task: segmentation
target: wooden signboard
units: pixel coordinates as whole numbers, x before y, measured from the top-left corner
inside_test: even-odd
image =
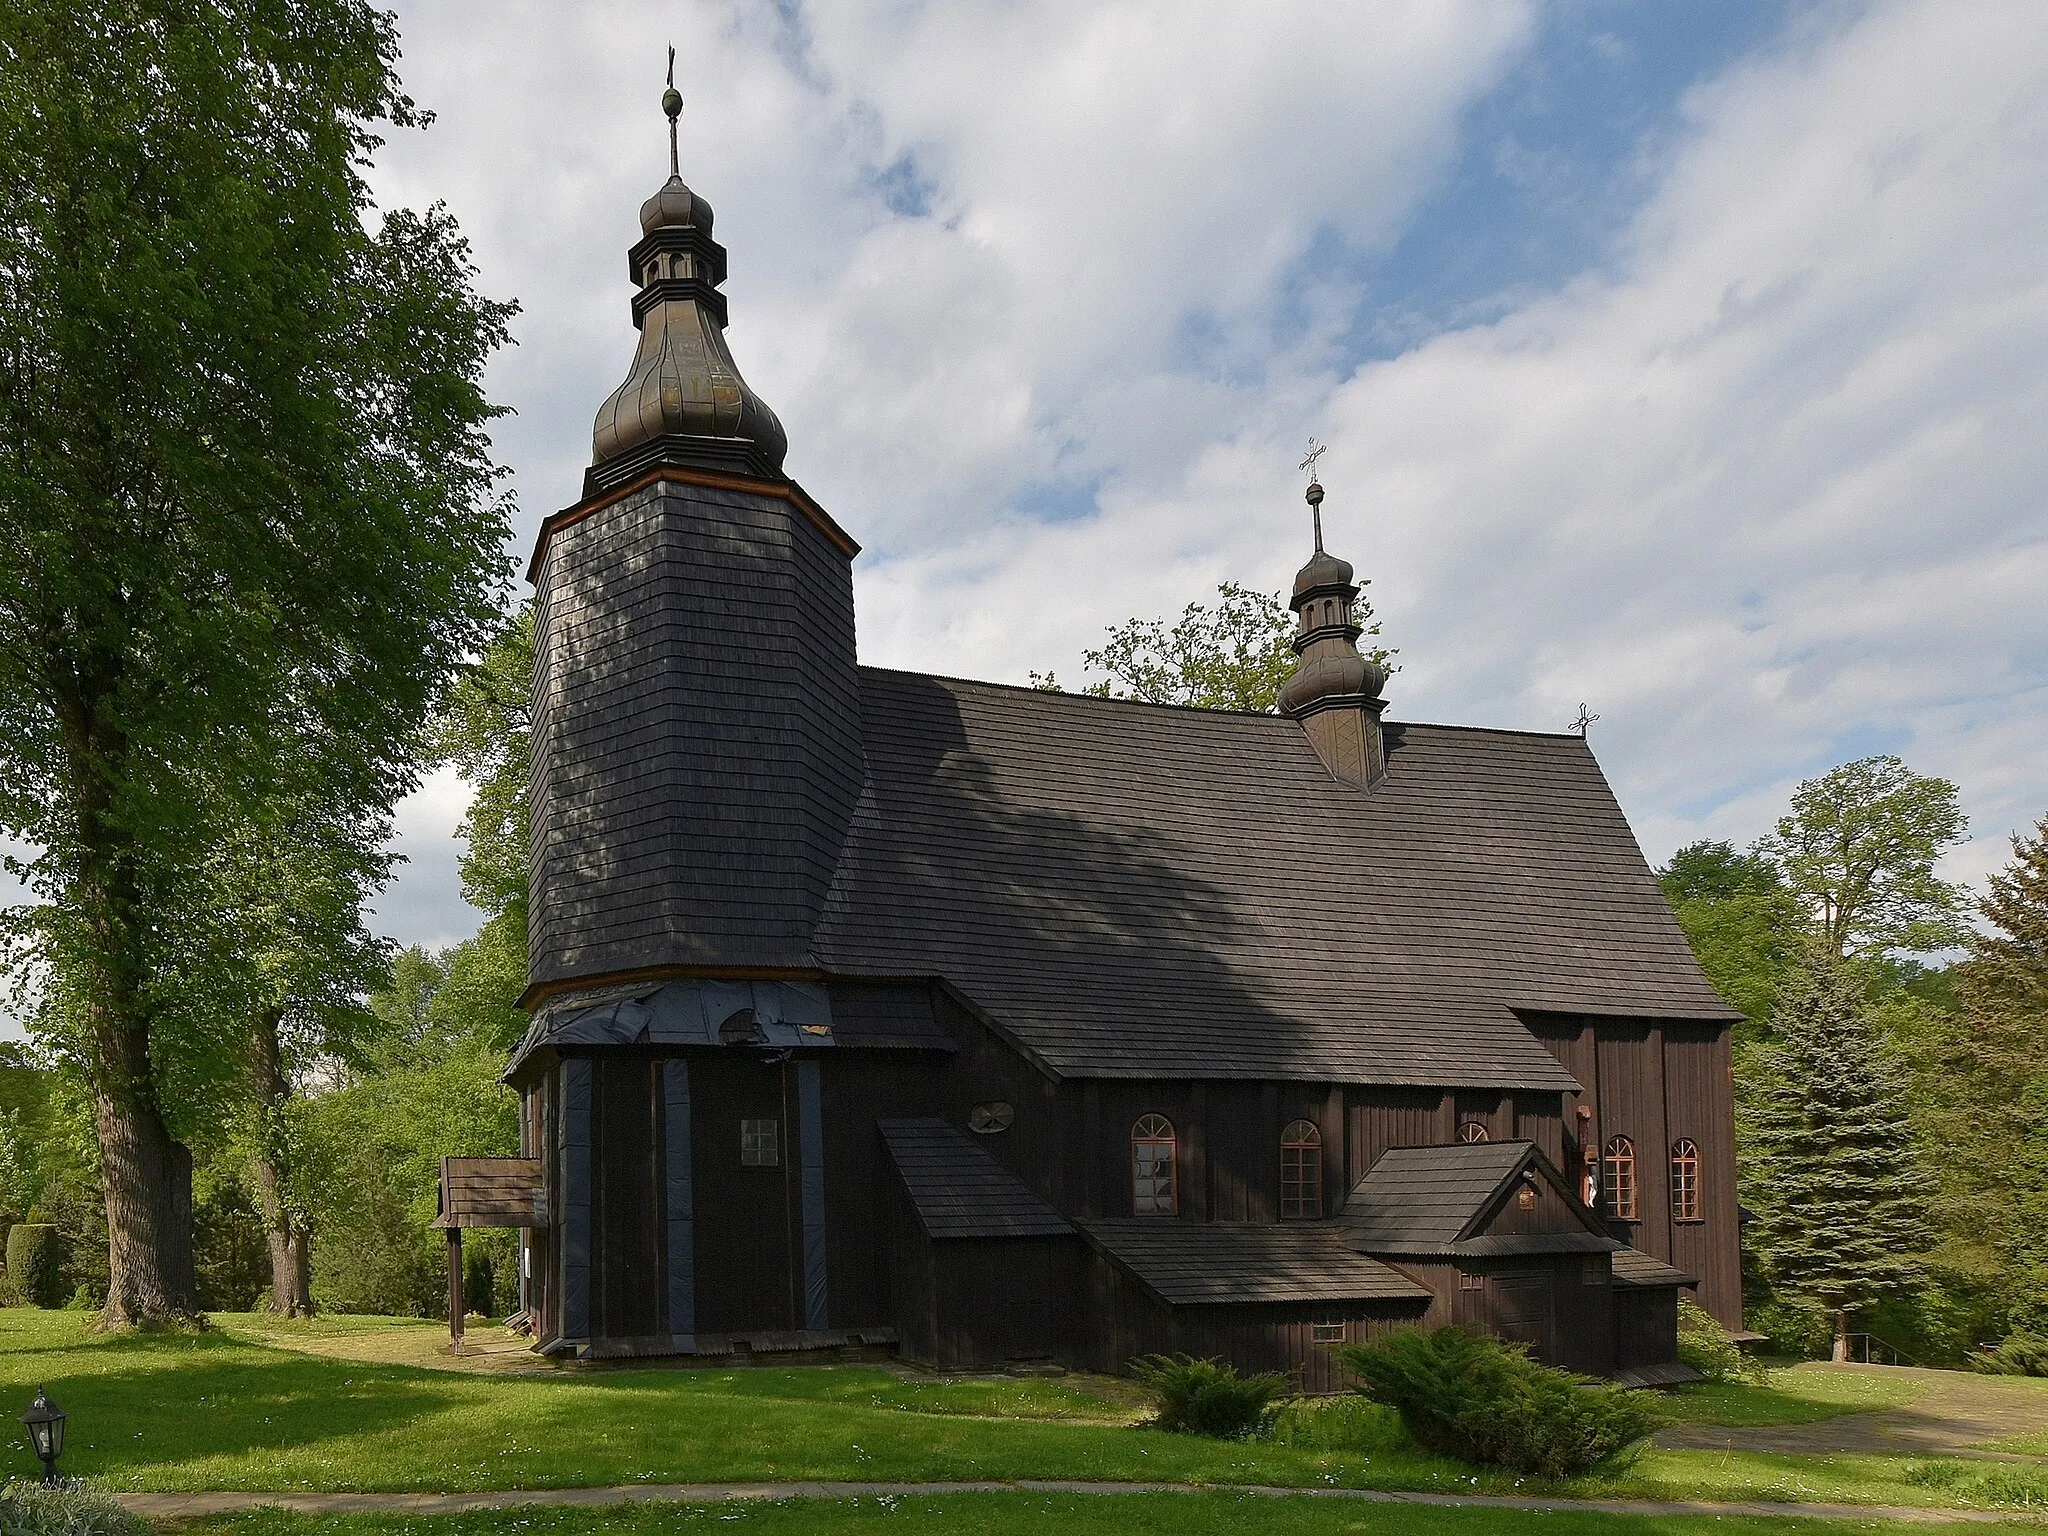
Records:
[[[439,1212],[434,1224],[443,1227],[501,1227],[534,1228],[548,1225],[540,1159],[497,1157],[443,1157],[441,1164]]]
[[[538,1159],[494,1157],[444,1157],[441,1163],[439,1211],[434,1224],[447,1230],[450,1329],[452,1350],[461,1352],[465,1306],[463,1291],[461,1232],[464,1227],[546,1227],[547,1211],[541,1163]]]

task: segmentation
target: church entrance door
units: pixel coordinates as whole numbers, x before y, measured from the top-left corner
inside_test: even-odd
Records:
[[[696,1294],[696,1332],[701,1335],[801,1329],[803,1314],[794,1256],[802,1251],[798,1228],[795,1084],[786,1066],[735,1053],[691,1062]]]

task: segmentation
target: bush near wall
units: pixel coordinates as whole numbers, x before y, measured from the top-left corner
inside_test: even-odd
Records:
[[[6,1269],[10,1290],[20,1303],[46,1308],[60,1307],[67,1298],[63,1274],[62,1247],[57,1226],[47,1223],[22,1223],[9,1228],[6,1244]]]
[[[1530,1475],[1559,1479],[1618,1465],[1667,1419],[1641,1395],[1536,1363],[1526,1349],[1454,1324],[1430,1332],[1411,1327],[1393,1330],[1377,1339],[1333,1350],[1334,1357],[1358,1379],[1361,1393],[1399,1410],[1409,1434],[1424,1448],[1470,1462],[1505,1465]]]

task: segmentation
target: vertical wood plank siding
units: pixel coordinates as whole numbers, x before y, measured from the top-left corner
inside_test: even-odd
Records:
[[[689,1065],[684,1059],[671,1058],[661,1063],[662,1111],[664,1120],[665,1202],[667,1249],[667,1328],[671,1335],[686,1340],[695,1334],[695,1199],[692,1160],[692,1112]]]

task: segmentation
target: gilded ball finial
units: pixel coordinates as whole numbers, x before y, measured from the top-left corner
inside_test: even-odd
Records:
[[[672,84],[665,89],[662,98],[662,107],[665,114],[672,123],[679,117],[683,104],[683,100],[679,92]]]

